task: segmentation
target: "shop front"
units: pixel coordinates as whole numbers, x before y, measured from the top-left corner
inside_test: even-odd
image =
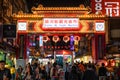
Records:
[[[17,24],[17,44],[19,45],[19,49],[17,51],[17,59],[29,59],[29,56],[34,56],[40,58],[47,58],[49,54],[52,60],[52,58],[53,58],[60,61],[63,60],[63,62],[68,62],[72,63],[76,55],[83,55],[89,53],[90,53],[92,60],[92,61],[96,62],[98,59],[102,59],[105,54],[105,42],[106,44],[105,38],[107,37],[106,32],[107,27],[106,23],[107,23],[107,17],[101,14],[90,14],[90,9],[86,8],[82,5],[79,7],[44,7],[41,5],[36,8],[32,8],[32,14],[28,14],[20,12],[18,13],[20,14],[15,14],[13,15],[13,19],[16,20]],[[61,58],[55,57],[59,55],[64,56],[64,57]],[[64,54],[66,53],[63,51],[67,51],[68,54]]]

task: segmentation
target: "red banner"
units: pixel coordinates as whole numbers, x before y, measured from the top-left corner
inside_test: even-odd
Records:
[[[93,5],[91,5],[93,13],[96,13],[100,11],[104,14],[109,16],[112,17],[119,17],[120,15],[120,0],[91,0],[91,4]]]

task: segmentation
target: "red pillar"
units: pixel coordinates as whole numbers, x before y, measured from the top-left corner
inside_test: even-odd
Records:
[[[105,34],[95,34],[93,38],[92,39],[92,56],[94,61],[96,62],[96,61],[104,58],[105,54],[105,43],[106,45],[105,40]]]
[[[17,59],[26,59],[27,55],[27,34],[22,34],[24,33],[20,34],[22,33],[18,33],[17,38],[17,42],[18,46],[16,56]]]

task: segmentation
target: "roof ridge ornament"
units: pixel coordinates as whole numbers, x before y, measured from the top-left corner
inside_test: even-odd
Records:
[[[22,10],[18,11],[18,14],[20,15],[24,14]]]
[[[37,8],[39,8],[43,7],[42,3],[41,5],[40,3]]]
[[[86,7],[82,4],[81,3],[79,7],[81,8],[85,8]]]

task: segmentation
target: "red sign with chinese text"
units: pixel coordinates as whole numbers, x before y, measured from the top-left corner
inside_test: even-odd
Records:
[[[120,15],[120,0],[91,0],[91,2],[92,6],[91,4],[93,13],[96,13],[100,11],[104,14],[111,17],[119,17]]]

